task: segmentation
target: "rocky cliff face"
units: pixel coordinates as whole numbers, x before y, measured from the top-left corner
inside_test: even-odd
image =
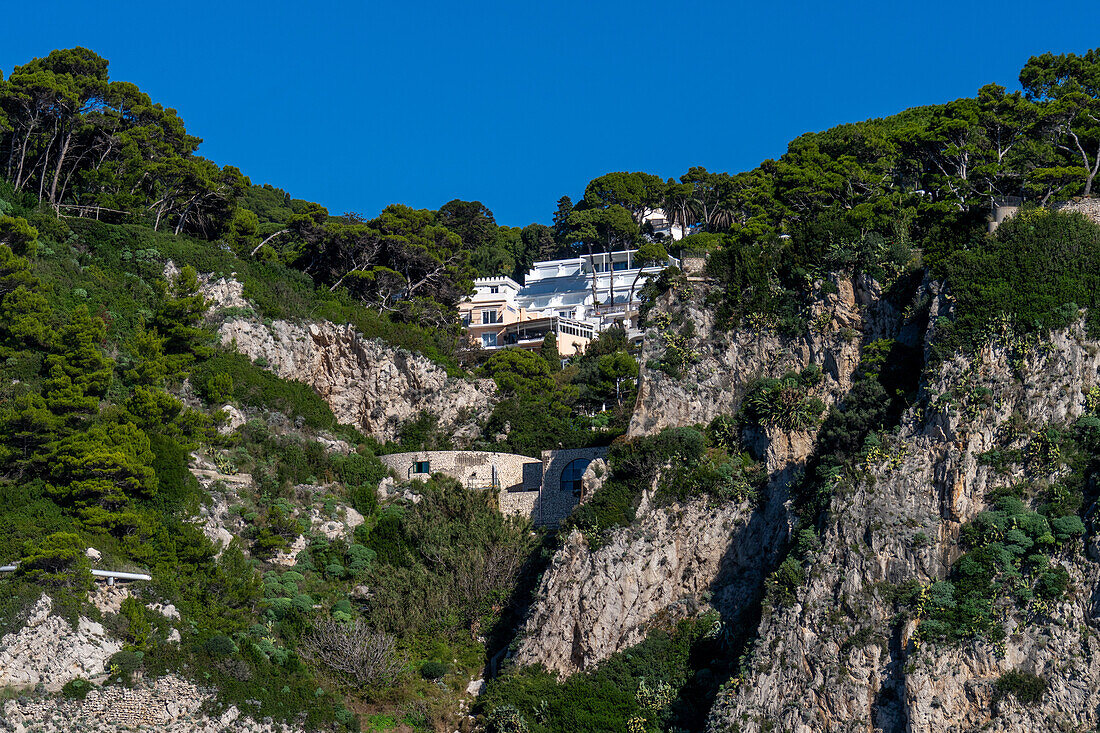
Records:
[[[326,322],[303,324],[275,321],[269,327],[256,320],[236,318],[227,321],[218,329],[222,343],[254,359],[263,359],[271,370],[282,378],[300,381],[312,386],[329,405],[340,422],[354,426],[381,441],[395,440],[402,425],[426,412],[439,418],[441,428],[452,432],[457,445],[466,445],[478,436],[478,422],[486,418],[495,401],[495,384],[490,380],[472,380],[450,377],[444,368],[420,355],[394,348],[379,341],[364,339],[349,325],[338,325]]]
[[[707,423],[716,416],[735,414],[751,380],[761,377],[776,377],[814,363],[822,368],[825,376],[820,395],[829,405],[848,390],[860,356],[860,342],[889,335],[895,330],[899,313],[882,298],[881,288],[872,280],[861,277],[841,277],[828,281],[836,292],[821,295],[812,306],[809,329],[797,337],[785,337],[769,329],[747,327],[726,332],[717,327],[714,308],[706,305],[706,285],[697,285],[688,297],[669,291],[649,315],[650,328],[643,345],[637,402],[629,428],[629,436],[652,434],[671,426]],[[677,378],[651,366],[665,357],[668,349],[665,332],[675,330],[660,327],[662,313],[694,323],[694,336],[689,338],[685,347],[692,355]]]
[[[219,324],[218,334],[222,344],[264,364],[278,376],[308,384],[328,403],[339,422],[354,426],[382,442],[397,439],[401,426],[425,413],[438,417],[441,428],[452,433],[456,445],[463,448],[479,436],[479,424],[488,416],[497,399],[495,382],[484,379],[465,379],[448,376],[446,369],[421,355],[396,348],[381,341],[363,338],[350,326],[323,322],[298,324],[280,320],[264,324],[253,313],[244,317],[237,314],[253,310],[237,280],[200,275],[200,290],[210,303],[210,320]],[[173,277],[179,270],[170,260],[165,267],[165,277]]]
[[[663,611],[672,619],[696,614],[709,596],[713,581],[723,570],[732,571],[733,560],[723,556],[731,534],[747,531],[749,511],[743,506],[712,507],[701,501],[683,507],[661,509],[649,514],[634,526],[617,529],[602,547],[592,551],[579,531],[574,530],[553,560],[514,658],[519,665],[539,663],[552,670],[569,674],[595,665],[610,655],[644,639],[646,623]]]
[[[1031,434],[1011,427],[1065,425],[1084,413],[1086,392],[1097,383],[1100,345],[1087,339],[1080,325],[1052,337],[1046,348],[1034,349],[1021,360],[1010,349],[989,347],[973,360],[958,358],[939,367],[926,384],[928,399],[908,410],[887,458],[870,467],[866,478],[841,486],[833,500],[820,552],[809,565],[808,578],[793,604],[765,613],[745,677],[723,693],[711,714],[711,731],[876,731],[893,732],[1093,730],[1100,705],[1100,652],[1097,592],[1100,570],[1095,540],[1086,554],[1071,552],[1053,558],[1071,577],[1071,592],[1044,615],[1007,611],[1004,642],[917,643],[917,622],[896,617],[889,591],[908,580],[926,584],[943,579],[959,553],[959,529],[986,507],[986,491],[1022,480],[1020,467],[1004,475],[981,463],[977,456],[997,445],[1020,448]],[[995,696],[994,682],[1008,670],[1020,670],[1047,678],[1049,688],[1040,703],[1026,706],[1010,695]]]
[[[647,625],[655,620],[691,616],[710,603],[728,620],[736,619],[757,599],[765,576],[787,544],[792,524],[787,492],[790,481],[812,452],[817,428],[789,432],[767,427],[754,437],[769,477],[768,488],[759,505],[717,505],[705,499],[663,508],[651,508],[644,493],[634,526],[615,530],[601,547],[593,551],[576,531],[553,559],[527,620],[515,657],[517,664],[539,664],[567,674],[582,670],[643,639]],[[688,347],[698,355],[678,380],[655,369],[644,369],[631,434],[654,433],[665,427],[705,423],[718,415],[735,413],[749,381],[759,376],[776,376],[814,364],[822,366],[826,376],[815,393],[827,404],[834,404],[849,389],[860,358],[860,340],[899,335],[904,323],[899,313],[881,298],[879,287],[869,280],[845,278],[834,281],[837,290],[814,305],[815,329],[799,338],[785,338],[774,333],[743,330],[724,335],[715,328],[713,311],[705,307],[705,289],[685,297],[669,294],[658,308],[694,325],[695,336]],[[643,362],[662,358],[665,347],[660,334],[651,333],[644,344]]]
[[[122,648],[122,644],[107,635],[102,625],[89,619],[80,617],[75,628],[62,618],[52,614],[52,601],[44,594],[37,604],[31,609],[22,629],[0,638],[0,686],[32,686],[40,684],[51,690],[58,690],[67,682],[78,677],[94,677],[104,674],[107,660]]]

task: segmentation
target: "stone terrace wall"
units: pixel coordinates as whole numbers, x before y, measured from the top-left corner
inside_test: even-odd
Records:
[[[537,491],[541,481],[541,460],[525,456],[505,453],[474,451],[423,451],[384,455],[379,457],[383,464],[401,480],[412,478],[428,478],[425,474],[409,473],[416,462],[429,462],[431,473],[442,473],[455,479],[467,486],[487,487],[491,484],[493,467],[496,466],[501,491]]]
[[[522,516],[538,523],[538,510],[540,490],[530,491],[501,492],[499,499],[499,511],[506,516]]]
[[[1081,213],[1094,222],[1100,225],[1100,198],[1076,198],[1057,205],[1057,209],[1063,211],[1071,211]]]
[[[416,462],[429,462],[430,473],[443,473],[461,482],[464,486],[481,488],[491,486],[493,466],[495,467],[500,485],[499,508],[502,514],[523,516],[541,525],[556,524],[568,516],[579,500],[571,491],[561,491],[561,472],[575,459],[585,459],[589,461],[606,456],[606,448],[589,448],[543,451],[542,460],[514,454],[476,451],[426,451],[391,454],[379,457],[383,464],[401,480],[412,478],[427,478],[426,474],[410,472]]]
[[[75,730],[90,733],[115,733],[135,730],[156,731],[164,733],[290,733],[299,729],[269,720],[258,722],[244,715],[234,706],[219,715],[208,715],[202,708],[211,698],[211,693],[180,677],[169,676],[157,679],[154,683],[141,683],[135,688],[109,686],[92,689],[83,701],[60,698],[34,698],[26,696],[0,704],[0,733],[68,733]]]

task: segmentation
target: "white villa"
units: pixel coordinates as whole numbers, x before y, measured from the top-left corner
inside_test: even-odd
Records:
[[[636,249],[609,253],[603,253],[534,263],[522,286],[507,276],[475,279],[475,294],[459,304],[460,315],[471,339],[483,348],[492,349],[514,346],[536,349],[549,331],[556,333],[559,353],[565,357],[581,352],[598,333],[614,325],[623,325],[633,339],[641,334],[631,327],[636,321],[640,290],[648,278],[657,275],[668,266],[679,266],[679,261],[669,256],[668,262],[642,268],[636,267],[633,259]]]

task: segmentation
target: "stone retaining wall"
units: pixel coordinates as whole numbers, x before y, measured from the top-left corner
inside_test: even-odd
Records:
[[[422,451],[384,455],[379,457],[383,464],[396,475],[397,480],[427,479],[429,474],[415,473],[415,464],[419,462],[429,462],[430,473],[442,473],[453,478],[470,488],[487,488],[492,485],[493,471],[495,466],[501,491],[537,491],[541,483],[541,460],[525,456],[505,453],[476,451]]]
[[[575,460],[583,460],[587,463],[606,454],[606,448],[596,448],[543,451],[542,460],[509,453],[474,451],[424,451],[383,455],[378,458],[399,480],[426,479],[429,474],[442,473],[455,479],[470,489],[483,489],[493,486],[493,471],[495,467],[499,491],[499,508],[502,514],[525,517],[540,525],[556,524],[569,515],[580,499],[570,489],[562,490],[562,472]],[[428,473],[416,473],[416,463],[428,463]]]
[[[0,704],[0,731],[16,733],[66,733],[70,731],[83,731],[87,733],[116,733],[123,730],[154,730],[166,733],[291,733],[300,729],[267,720],[261,723],[243,714],[235,706],[212,716],[203,712],[203,705],[211,699],[212,691],[203,689],[178,676],[166,676],[151,682],[140,682],[135,689],[114,685],[93,688],[82,701],[59,698],[37,698],[26,696]]]
[[[1067,211],[1072,211],[1081,213],[1094,222],[1100,225],[1100,198],[1091,197],[1089,198],[1077,198],[1062,203],[1056,206],[1056,210]]]
[[[573,509],[584,497],[575,495],[571,489],[562,487],[561,483],[564,470],[575,461],[583,461],[585,468],[591,461],[606,456],[606,448],[595,448],[551,450],[543,452],[543,466],[542,497],[536,522],[540,524],[557,524],[569,515]]]

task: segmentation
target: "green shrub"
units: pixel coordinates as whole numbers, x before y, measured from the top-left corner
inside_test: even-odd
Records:
[[[215,404],[225,403],[233,394],[233,379],[228,373],[217,373],[208,379],[205,384],[204,395],[208,403]]]
[[[506,704],[494,708],[490,713],[488,719],[490,733],[526,733],[530,730],[527,721],[517,708],[511,705]]]
[[[824,404],[821,399],[808,393],[821,381],[822,371],[817,365],[810,365],[798,373],[790,372],[780,379],[762,378],[750,383],[742,402],[739,416],[744,423],[762,426],[776,426],[786,430],[803,429],[816,424],[824,410]]]
[[[997,696],[1001,697],[1011,693],[1022,705],[1037,705],[1042,699],[1048,687],[1048,683],[1045,679],[1034,674],[1020,670],[1009,670],[1001,675],[994,684],[994,689]]]
[[[376,553],[369,548],[359,544],[353,544],[349,546],[347,553],[347,570],[354,576],[359,576],[366,572],[372,565],[376,557]]]
[[[317,428],[332,429],[336,427],[336,421],[330,407],[311,387],[302,383],[282,379],[254,364],[243,354],[222,352],[198,364],[192,369],[192,379],[197,384],[208,385],[217,378],[221,378],[223,387],[229,387],[233,398],[244,405],[280,411],[292,419],[301,418],[307,425]]]
[[[124,649],[111,656],[108,661],[107,667],[110,672],[110,677],[127,684],[131,679],[133,673],[142,667],[143,659],[143,653]]]
[[[420,673],[423,678],[430,680],[436,680],[441,678],[448,673],[448,666],[442,662],[434,661],[429,661],[422,664],[420,668]]]
[[[805,581],[805,572],[800,561],[796,557],[788,556],[768,579],[766,586],[766,596],[769,603],[775,607],[790,605],[797,599],[797,591]]]
[[[85,554],[86,545],[80,536],[72,533],[56,532],[36,541],[27,541],[18,568],[17,575],[33,582],[48,586],[87,590],[91,588],[90,562]]]
[[[995,234],[951,256],[943,265],[947,281],[955,300],[954,323],[944,324],[934,346],[943,357],[957,350],[972,350],[995,330],[1009,329],[1008,338],[1063,327],[1077,317],[1077,306],[1087,308],[1090,331],[1094,333],[1100,320],[1100,313],[1094,312],[1100,298],[1100,227],[1078,213],[1023,210],[999,226]]]
[[[710,703],[720,684],[729,679],[730,666],[740,654],[712,611],[690,621],[683,621],[672,627],[651,628],[643,642],[615,654],[595,667],[562,679],[538,666],[506,669],[505,673],[490,681],[479,703],[493,724],[524,720],[531,730],[540,733],[573,733],[577,731],[624,731],[624,722],[638,715],[647,718],[655,730],[704,730]]]
[[[83,700],[91,690],[95,688],[94,684],[87,680],[82,678],[76,678],[66,683],[62,688],[61,693],[65,698],[75,700]]]
[[[219,658],[227,657],[237,653],[238,647],[229,636],[222,634],[215,634],[206,640],[203,645],[204,651],[211,656]]]
[[[147,610],[143,603],[136,598],[130,597],[122,601],[119,612],[119,616],[126,621],[126,640],[137,649],[144,649],[148,642],[151,631],[151,626],[147,616]]]
[[[1069,584],[1069,573],[1060,565],[1050,565],[1050,554],[1080,534],[1085,528],[1077,515],[1047,517],[1034,511],[1013,491],[994,494],[993,509],[981,512],[961,530],[960,542],[967,551],[953,564],[948,580],[932,585],[926,609],[928,620],[919,627],[922,637],[952,640],[982,635],[995,640],[1005,634],[994,610],[995,600],[1004,595],[1025,606],[1034,596],[1047,601],[1057,600],[1065,594]],[[1067,531],[1056,533],[1051,528],[1056,522]]]
[[[372,452],[367,454],[353,453],[345,456],[333,457],[333,463],[342,481],[349,487],[366,486],[373,492],[379,482],[386,474],[385,469]],[[368,514],[369,510],[361,513]]]

